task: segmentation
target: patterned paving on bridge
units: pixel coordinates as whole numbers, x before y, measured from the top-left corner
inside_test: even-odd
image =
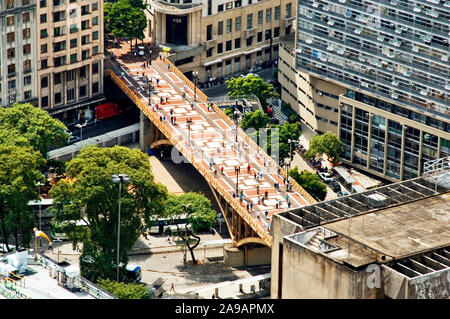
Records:
[[[168,70],[168,66],[158,58],[154,59],[149,66],[143,67],[142,57],[129,57],[129,45],[124,43],[121,48],[109,50],[115,53],[116,61],[120,62],[122,69],[117,69],[122,75],[122,79],[152,111],[156,112],[173,134],[177,135],[179,140],[184,142],[194,154],[197,161],[206,168],[210,169],[224,188],[232,194],[236,194],[236,185],[239,190],[235,198],[257,221],[268,232],[272,215],[290,208],[308,205],[307,201],[297,192],[286,192],[286,187],[282,177],[278,175],[278,168],[265,163],[258,152],[245,143],[241,137],[235,142],[235,128],[230,127],[211,107],[210,111],[206,102],[194,102],[194,91],[184,85],[182,80],[174,73]],[[156,92],[149,98],[149,84],[155,86]],[[235,171],[236,166],[240,168],[239,175]],[[186,89],[185,99],[182,94]],[[278,183],[279,189],[273,187]]]

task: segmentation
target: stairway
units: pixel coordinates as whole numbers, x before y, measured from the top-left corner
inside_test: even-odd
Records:
[[[306,244],[306,246],[313,248],[317,250],[321,250],[320,247],[320,241],[324,239],[325,237],[325,236],[322,231],[319,230]]]

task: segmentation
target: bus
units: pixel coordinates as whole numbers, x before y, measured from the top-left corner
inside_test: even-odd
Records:
[[[186,226],[190,226],[191,225],[187,223],[187,215],[183,214],[175,217],[157,218],[153,218],[153,226],[150,227],[150,234],[168,234],[176,233],[177,229],[177,224],[180,229],[186,229]]]

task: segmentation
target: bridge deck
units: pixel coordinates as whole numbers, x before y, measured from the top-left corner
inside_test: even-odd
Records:
[[[121,67],[114,70],[121,75],[120,79],[111,72],[115,81],[122,81],[142,103],[136,103],[157,126],[164,129],[175,143],[177,147],[224,198],[233,207],[241,214],[249,216],[254,220],[249,224],[260,236],[262,230],[267,233],[263,237],[267,237],[272,214],[287,210],[289,201],[291,208],[303,207],[313,201],[309,198],[309,203],[295,188],[299,187],[297,183],[293,192],[287,192],[280,171],[285,175],[278,165],[252,143],[239,131],[237,144],[235,140],[236,132],[230,121],[216,112],[219,108],[209,109],[206,101],[200,101],[199,96],[195,102],[192,85],[188,85],[176,74],[173,66],[168,70],[167,60],[155,59],[149,67],[142,68],[143,60],[135,62],[122,58],[123,51],[119,49],[111,49],[114,53],[117,60],[107,62],[117,66],[119,60]],[[157,93],[150,97],[148,87],[144,80],[143,75],[151,79]],[[224,196],[224,190],[230,194],[236,193],[236,180],[238,176],[238,190],[243,192],[243,197]],[[236,176],[235,167],[240,167],[240,173]],[[281,187],[277,190],[274,186],[277,182]],[[188,119],[193,119],[189,130]],[[182,95],[185,89],[187,93],[184,99]],[[264,196],[267,191],[267,198],[262,202]],[[162,122],[154,119],[163,118]],[[265,211],[269,212],[266,219]],[[171,122],[173,117],[176,124]],[[155,84],[158,78],[160,83]],[[202,94],[197,88],[197,93]]]

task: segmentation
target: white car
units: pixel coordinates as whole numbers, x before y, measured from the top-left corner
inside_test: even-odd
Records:
[[[318,174],[319,176],[324,182],[329,183],[334,181],[334,178],[328,173],[323,172],[319,172]]]

